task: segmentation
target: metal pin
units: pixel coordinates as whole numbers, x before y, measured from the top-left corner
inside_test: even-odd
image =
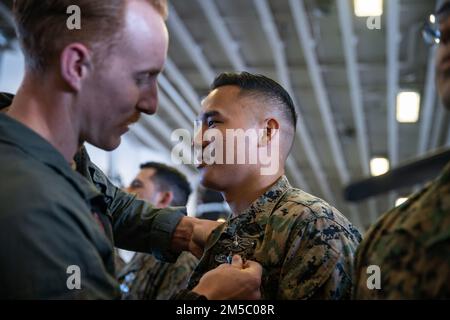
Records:
[[[231,250],[229,254],[227,257],[227,262],[228,264],[232,264],[233,255]]]

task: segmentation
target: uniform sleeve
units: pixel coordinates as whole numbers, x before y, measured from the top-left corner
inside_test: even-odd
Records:
[[[77,167],[77,171],[92,181],[97,188],[105,197],[112,220],[115,245],[120,248],[133,251],[151,253],[161,260],[172,262],[176,261],[178,255],[170,251],[170,247],[173,233],[181,219],[186,215],[186,209],[181,207],[177,208],[173,208],[157,209],[145,201],[138,200],[135,196],[122,191],[111,183],[102,171],[91,162],[86,151],[83,147],[75,158]]]
[[[351,287],[351,271],[352,255],[346,256],[345,252],[346,240],[338,226],[333,225],[326,219],[316,219],[304,224],[303,223],[294,229],[290,238],[288,250],[282,267],[277,299],[334,299],[349,298]]]
[[[371,251],[367,251],[367,246],[362,246],[358,252],[358,257],[355,269],[356,283],[353,295],[353,299],[423,299],[450,298],[450,237],[429,245],[417,245],[417,238],[413,237],[405,232],[395,232],[372,239]],[[373,282],[370,277],[374,274],[366,271],[369,265],[376,265],[380,267],[380,289],[369,288],[368,283]]]
[[[159,291],[157,295],[157,300],[167,300],[179,291],[187,288],[188,282],[193,271],[198,263],[198,259],[191,254],[186,252],[181,255],[175,264],[173,264],[167,269],[166,274],[162,283]]]
[[[201,295],[198,294],[192,291],[185,289],[180,291],[179,292],[172,296],[170,300],[195,300],[199,301],[208,300],[205,296]]]
[[[109,258],[110,245],[107,239],[99,232],[92,229],[97,227],[93,223],[88,221],[89,215],[79,215],[58,204],[47,203],[42,207],[22,206],[3,215],[0,222],[0,270],[2,281],[0,288],[0,298],[6,299],[115,299],[120,297],[118,290],[118,284],[112,275],[105,270],[105,259]],[[78,282],[80,287],[75,286]]]

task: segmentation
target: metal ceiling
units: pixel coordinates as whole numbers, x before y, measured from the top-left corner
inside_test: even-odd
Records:
[[[392,166],[449,143],[448,114],[439,107],[434,84],[434,49],[425,45],[421,37],[421,25],[436,6],[435,0],[385,0],[380,30],[367,28],[367,18],[357,18],[353,12],[353,0],[170,0],[170,14],[167,22],[171,38],[168,61],[163,75],[160,79],[160,108],[156,117],[145,117],[133,133],[144,144],[160,152],[169,152],[174,144],[168,137],[175,128],[192,129],[194,117],[198,113],[200,100],[208,91],[209,85],[217,74],[224,71],[247,71],[262,73],[279,81],[291,93],[300,116],[295,146],[287,164],[287,172],[292,184],[329,201],[359,226],[366,229],[382,212],[393,206],[393,196],[385,195],[354,205],[344,202],[342,195],[343,185],[369,174],[369,159],[375,156],[387,156]],[[419,122],[414,124],[399,124],[394,117],[397,91],[405,89],[415,90],[421,94],[421,110]],[[413,187],[397,191],[397,195],[405,195],[413,191]]]
[[[434,78],[434,50],[423,43],[421,36],[421,25],[434,9],[437,1],[409,0],[385,0],[380,30],[370,30],[366,25],[367,18],[357,18],[353,12],[353,1],[347,0],[306,1],[300,0],[173,0],[168,25],[171,36],[170,58],[177,71],[186,81],[186,85],[176,84],[177,90],[196,91],[196,98],[205,95],[209,84],[214,75],[222,71],[241,70],[262,73],[277,79],[294,97],[300,117],[296,144],[287,166],[288,174],[294,184],[331,202],[357,224],[366,227],[393,204],[394,198],[387,195],[355,205],[346,204],[342,197],[342,187],[350,181],[369,175],[369,159],[375,156],[387,156],[392,166],[447,143],[448,117],[437,106]],[[395,107],[397,91],[406,89],[417,90],[421,95],[421,120],[415,124],[398,124],[395,118]],[[397,195],[407,195],[412,189],[398,190]],[[189,101],[191,110],[198,110],[198,106]],[[167,116],[162,106],[160,113],[165,120]]]

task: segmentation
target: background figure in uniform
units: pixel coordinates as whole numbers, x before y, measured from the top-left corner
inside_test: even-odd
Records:
[[[157,259],[152,255],[144,253],[136,253],[128,264],[125,265],[123,269],[118,270],[118,277],[121,284],[122,299],[157,300],[168,300],[175,294],[181,290],[186,288],[191,274],[198,262],[198,259],[188,252],[183,252],[175,263],[169,263],[163,262]],[[165,208],[169,206],[175,207],[180,206],[185,207],[191,192],[191,188],[185,176],[177,170],[161,163],[150,162],[140,165],[140,171],[126,191],[130,193],[134,193],[139,198],[147,201],[151,203],[157,208]]]
[[[408,201],[386,213],[368,232],[358,250],[355,269],[356,279],[356,285],[354,292],[354,299],[423,299],[450,298],[450,162],[438,178],[423,189],[410,197]],[[437,31],[435,40],[440,39],[437,52],[436,67],[437,84],[438,92],[444,106],[450,110],[450,1],[445,1],[438,10],[436,17],[439,27],[440,37]],[[367,272],[369,265],[378,267],[379,274]],[[375,276],[368,280],[371,275]],[[380,281],[376,281],[377,276]]]

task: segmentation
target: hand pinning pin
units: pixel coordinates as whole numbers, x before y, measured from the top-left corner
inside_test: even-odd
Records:
[[[231,250],[229,254],[227,257],[227,262],[228,264],[232,264],[233,254]]]

